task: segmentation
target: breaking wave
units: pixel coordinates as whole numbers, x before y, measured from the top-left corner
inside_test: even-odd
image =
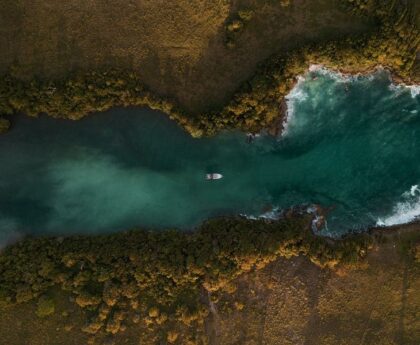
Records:
[[[297,83],[285,98],[287,107],[286,114],[283,123],[282,137],[287,136],[290,132],[290,127],[296,124],[295,111],[296,105],[307,100],[309,96],[305,90],[306,82],[311,79],[318,79],[318,77],[327,77],[333,80],[337,83],[350,83],[365,80],[370,81],[374,80],[377,74],[386,71],[385,69],[378,67],[374,72],[367,74],[347,74],[337,71],[331,70],[322,65],[311,65],[306,73],[297,77]],[[419,86],[410,86],[391,84],[391,88],[393,86],[403,89],[410,88],[412,95],[420,93]]]
[[[411,96],[413,99],[417,97],[420,93],[420,85],[411,85],[399,84],[391,83],[389,87],[390,90],[394,92],[398,95],[398,94],[407,90],[410,92]]]
[[[295,102],[302,102],[306,100],[308,96],[304,91],[303,87],[305,80],[306,80],[304,76],[299,76],[297,80],[297,84],[295,86],[291,91],[285,98],[286,100],[287,110],[285,118],[283,122],[283,127],[282,136],[286,136],[288,133],[289,124],[293,122],[293,118],[295,111]]]
[[[342,83],[358,81],[362,80],[373,80],[376,73],[387,73],[390,81],[389,90],[396,92],[402,92],[408,90],[413,98],[417,97],[420,93],[420,85],[407,85],[403,83],[398,83],[398,84],[394,82],[389,71],[381,66],[378,66],[374,71],[367,74],[360,73],[354,74],[348,74],[337,71],[331,70],[322,65],[311,65],[309,68],[309,72],[316,73],[320,75],[327,76],[333,79],[337,82]]]
[[[266,212],[264,212],[258,215],[246,214],[241,214],[241,216],[251,220],[263,219],[270,220],[276,220],[280,219],[283,215],[283,210],[282,210],[278,207],[274,207],[274,208]]]
[[[314,65],[309,66],[309,72],[316,73],[320,75],[329,77],[329,78],[333,79],[337,82],[345,83],[349,82],[360,81],[361,79],[366,80],[373,80],[375,77],[375,73],[384,71],[384,69],[380,67],[376,68],[374,71],[368,74],[359,73],[353,74],[349,74],[338,71],[332,70],[322,65]]]
[[[379,226],[390,226],[404,224],[412,222],[420,218],[420,189],[418,185],[413,185],[408,192],[403,193],[402,198],[403,200],[399,202],[394,206],[393,211],[391,215],[383,218],[378,218],[376,225]]]

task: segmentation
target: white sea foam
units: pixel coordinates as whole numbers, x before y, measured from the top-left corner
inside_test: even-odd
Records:
[[[406,89],[403,85],[391,83],[388,87],[389,90],[392,91],[393,95],[392,97],[394,98],[400,96]]]
[[[359,73],[355,74],[348,74],[326,68],[325,66],[317,64],[311,64],[307,73],[301,76],[298,76],[296,85],[285,98],[286,99],[287,109],[286,116],[283,123],[283,129],[282,136],[286,136],[288,134],[290,125],[293,123],[294,119],[295,106],[296,102],[301,102],[307,99],[308,95],[304,90],[303,86],[308,77],[308,73],[314,73],[331,78],[338,83],[346,83],[358,81],[362,79],[367,80],[373,80],[377,75],[377,73],[386,72],[388,75],[390,82],[389,87],[391,91],[395,92],[397,97],[402,92],[408,89],[414,99],[416,97],[420,94],[420,85],[413,85],[397,84],[392,81],[391,75],[388,70],[380,66],[368,74]],[[417,111],[413,111],[412,113],[417,113]]]
[[[327,76],[333,79],[338,82],[345,82],[350,81],[351,76],[347,75],[344,74],[340,72],[327,69],[325,66],[321,65],[311,65],[309,68],[309,72],[315,72],[320,75],[325,76]]]
[[[400,84],[391,83],[388,88],[392,91],[397,93],[397,96],[406,90],[408,90],[410,93],[412,98],[416,98],[420,93],[420,85],[406,85],[402,83]]]
[[[283,123],[283,127],[282,136],[286,136],[288,134],[290,125],[293,125],[294,121],[295,106],[297,102],[303,102],[308,98],[308,94],[304,90],[304,84],[306,80],[310,77],[310,73],[316,73],[322,76],[327,76],[332,79],[338,83],[344,83],[353,82],[361,78],[372,79],[375,77],[374,73],[368,75],[358,74],[353,75],[349,74],[345,74],[338,71],[334,71],[329,69],[322,65],[313,64],[309,68],[308,72],[301,76],[297,76],[297,82],[295,86],[285,98],[286,99],[287,109],[286,116]]]
[[[278,220],[281,216],[282,214],[281,210],[277,207],[275,208],[274,208],[270,211],[264,213],[259,216],[259,218],[266,219],[274,220]]]
[[[416,192],[420,192],[420,190],[418,186],[419,185],[413,185],[410,189],[410,194],[411,196],[415,196]]]
[[[374,80],[376,72],[386,72],[388,75],[391,82],[389,86],[390,90],[398,92],[399,91],[409,90],[413,99],[420,94],[420,85],[408,85],[401,83],[396,84],[392,79],[390,72],[382,66],[377,66],[377,68],[371,72],[367,74],[360,73],[352,74],[348,74],[333,70],[331,70],[322,65],[311,65],[309,68],[309,72],[315,72],[322,75],[328,76],[338,82],[353,82],[361,79],[362,78],[366,80]]]
[[[312,64],[311,66],[310,64],[309,71],[310,72],[315,72],[319,71],[319,70],[324,68],[324,66],[322,65],[316,64]]]
[[[331,78],[340,83],[354,82],[362,78],[368,80],[373,80],[375,77],[375,73],[379,71],[384,71],[384,69],[380,66],[369,74],[358,73],[354,74],[345,73],[338,71],[329,69],[322,65],[311,65],[309,68],[309,72],[315,72],[321,75],[327,76]]]
[[[402,196],[403,200],[396,204],[391,215],[383,218],[379,218],[376,224],[379,226],[389,226],[402,224],[409,223],[419,218],[420,218],[420,190],[418,185],[412,185],[409,191],[405,192]]]
[[[414,98],[418,96],[419,94],[420,96],[420,85],[409,85],[411,86],[406,86],[410,91],[412,97]]]
[[[293,119],[295,109],[294,106],[296,102],[301,102],[307,99],[308,95],[304,91],[302,86],[306,79],[302,76],[298,76],[298,80],[295,86],[285,98],[286,98],[287,109],[286,116],[283,122],[283,129],[282,134],[283,136],[287,135],[289,126]]]
[[[285,212],[289,209],[283,209],[277,206],[268,211],[258,215],[240,214],[241,216],[251,220],[265,219],[270,220],[278,220],[285,216]],[[299,209],[300,208],[296,208],[295,211],[300,213],[305,212],[313,216],[312,224],[312,228],[317,231],[319,231],[317,226],[318,222],[322,219],[325,223],[324,229],[328,229],[325,219],[317,212],[319,211],[316,205],[309,205],[308,207]]]
[[[282,215],[283,214],[281,209],[278,207],[276,207],[271,210],[258,215],[252,215],[242,214],[240,215],[248,219],[253,220],[261,219],[276,220],[280,219]]]

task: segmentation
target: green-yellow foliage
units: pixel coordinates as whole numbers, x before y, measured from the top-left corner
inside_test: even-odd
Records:
[[[167,339],[168,343],[172,344],[175,343],[178,338],[179,335],[178,334],[176,331],[169,331],[167,335]]]
[[[228,30],[233,32],[241,30],[243,27],[243,22],[240,20],[233,20],[232,22],[227,25],[227,30]]]
[[[247,21],[251,20],[254,14],[253,10],[247,9],[242,9],[238,11],[238,14],[239,18],[243,20],[243,21]]]
[[[416,54],[420,41],[420,34],[413,15],[407,4],[399,0],[392,1],[392,6],[386,1],[343,1],[350,10],[378,22],[377,30],[368,35],[320,44],[313,44],[272,57],[257,69],[254,77],[244,83],[225,107],[199,115],[192,115],[180,110],[176,103],[154,95],[144,87],[138,74],[131,71],[114,70],[77,73],[61,81],[22,80],[12,71],[0,79],[0,115],[21,112],[34,116],[44,112],[51,116],[78,119],[92,112],[103,111],[116,106],[145,106],[165,112],[179,123],[193,136],[211,135],[222,129],[236,128],[247,131],[256,132],[282,123],[285,97],[295,84],[296,76],[305,72],[312,63],[322,64],[333,69],[344,69],[353,72],[366,71],[380,65],[388,67],[397,75],[406,80],[410,79],[418,68],[415,64]],[[226,23],[226,45],[234,47],[236,37],[252,17],[252,11],[241,10],[233,18]],[[0,119],[0,132],[8,128],[8,122]]]
[[[378,2],[374,5],[375,10],[373,15],[380,24],[375,32],[369,35],[356,38],[350,37],[322,44],[313,44],[271,58],[260,67],[253,78],[245,83],[242,87],[234,96],[230,103],[220,111],[207,114],[200,120],[205,124],[206,131],[212,133],[224,128],[239,128],[246,131],[257,132],[264,128],[268,128],[281,122],[281,111],[285,97],[289,93],[296,83],[296,76],[305,73],[311,64],[321,64],[332,69],[353,72],[368,71],[379,65],[389,68],[396,75],[405,80],[410,80],[414,75],[416,56],[420,42],[420,32],[409,10],[400,1],[394,1],[394,6],[389,6],[388,2]],[[351,4],[353,11],[355,7],[361,15],[372,15],[371,8],[366,7],[362,2]],[[233,36],[229,36],[229,42],[235,44],[231,41]]]
[[[37,302],[37,307],[36,314],[40,317],[45,317],[50,315],[54,313],[55,311],[55,304],[53,299],[45,295],[44,295],[40,297],[39,298]]]
[[[233,293],[236,288],[232,281],[243,273],[253,269],[261,269],[280,256],[289,257],[299,255],[305,255],[322,267],[329,267],[341,262],[348,263],[357,261],[366,254],[372,239],[365,234],[335,242],[311,234],[309,217],[296,216],[276,222],[256,221],[239,218],[225,218],[210,220],[195,232],[164,231],[160,232],[138,231],[95,237],[69,237],[60,242],[53,238],[28,239],[6,248],[0,255],[0,306],[27,302],[45,294],[53,287],[58,287],[73,295],[76,305],[87,310],[93,317],[83,330],[91,334],[102,332],[114,334],[120,331],[130,310],[137,312],[136,322],[143,321],[147,327],[157,327],[161,325],[177,325],[175,329],[200,330],[209,311],[203,300],[203,291],[213,294],[220,292]],[[41,296],[38,303],[41,314],[45,315],[53,309],[52,301]]]

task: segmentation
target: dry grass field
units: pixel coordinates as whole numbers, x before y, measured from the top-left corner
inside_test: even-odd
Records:
[[[365,261],[356,268],[340,267],[333,269],[321,269],[306,258],[279,259],[265,268],[241,276],[235,282],[236,290],[219,296],[217,301],[209,306],[210,313],[205,322],[204,339],[190,344],[229,345],[414,345],[420,344],[420,264],[402,255],[398,235],[381,244],[375,245]],[[89,317],[89,312],[83,312],[65,293],[56,291],[54,297],[56,304],[55,313],[44,318],[37,318],[35,302],[19,305],[0,313],[0,345],[79,345],[83,344],[120,345],[167,344],[155,340],[156,332],[162,332],[164,327],[148,331],[143,322],[137,323],[129,322],[124,331],[104,339],[90,338],[80,330]],[[410,231],[418,232],[418,227],[411,227]]]
[[[412,266],[400,260],[394,248],[387,247],[380,249],[370,257],[366,267],[354,270],[342,269],[336,271],[322,270],[311,264],[302,258],[278,261],[265,270],[256,274],[252,279],[244,277],[242,281],[244,287],[239,290],[245,303],[244,309],[222,318],[217,324],[220,331],[213,344],[319,345],[363,345],[418,344],[420,340],[420,323],[419,319],[420,297],[418,292],[420,288],[419,267]]]
[[[159,95],[171,98],[189,112],[201,112],[225,103],[242,82],[252,76],[256,66],[272,54],[283,51],[311,42],[320,42],[350,34],[356,35],[369,31],[372,25],[341,10],[340,0],[298,0],[288,1],[268,0],[178,0],[174,1],[154,0],[70,0],[66,1],[44,0],[0,0],[0,74],[12,68],[23,78],[30,78],[34,75],[43,78],[63,78],[71,72],[112,67],[118,67],[138,71],[147,87]],[[235,36],[234,49],[226,46],[226,26],[243,9],[253,14],[242,30]]]

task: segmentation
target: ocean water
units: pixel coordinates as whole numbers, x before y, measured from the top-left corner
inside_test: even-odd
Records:
[[[288,97],[288,115],[283,135],[276,138],[262,135],[249,144],[244,133],[234,132],[222,133],[213,138],[193,139],[163,114],[146,109],[116,109],[89,117],[77,122],[42,117],[38,119],[21,116],[14,117],[14,128],[0,139],[0,243],[23,234],[87,234],[124,230],[136,227],[190,229],[209,217],[222,215],[243,214],[251,217],[276,216],[276,211],[296,205],[318,204],[330,208],[325,228],[321,233],[335,236],[376,225],[392,225],[411,221],[420,216],[420,100],[417,88],[392,85],[386,72],[379,71],[369,76],[345,77],[314,66],[300,81]],[[224,175],[222,180],[205,181],[205,173],[218,172]]]

